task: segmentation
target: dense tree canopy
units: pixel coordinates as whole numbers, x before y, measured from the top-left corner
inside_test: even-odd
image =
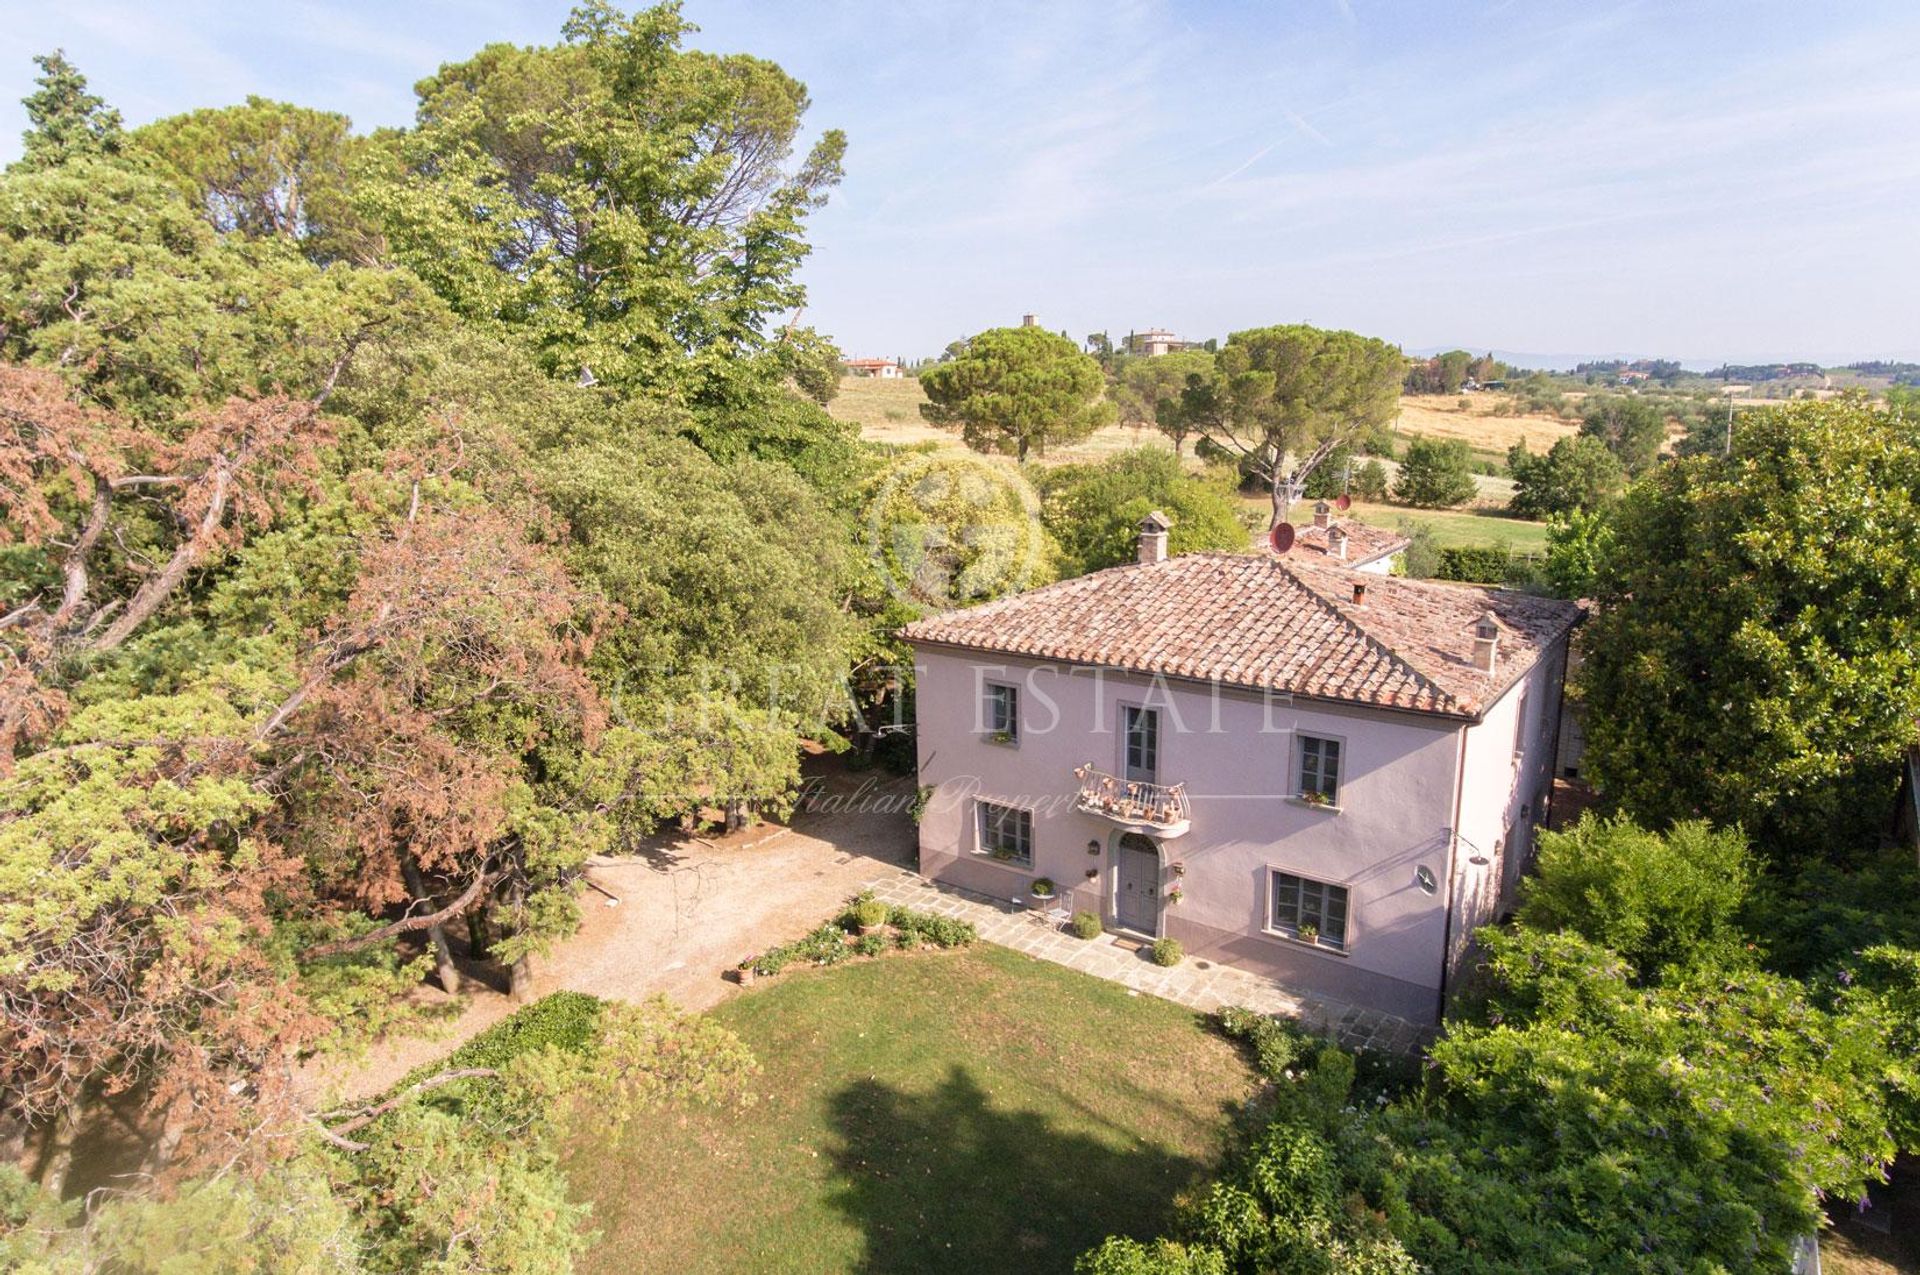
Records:
[[[1640,819],[1656,825],[1696,817],[1745,826],[1769,852],[1803,854],[1808,844],[1860,844],[1888,818],[1899,759],[1915,740],[1920,713],[1920,562],[1910,550],[1920,537],[1920,442],[1906,425],[1861,401],[1796,404],[1749,415],[1729,457],[1697,457],[1664,464],[1631,490],[1611,520],[1614,540],[1593,585],[1598,608],[1587,630],[1583,682],[1589,705],[1589,763],[1607,797]]]
[[[803,86],[769,62],[743,55],[718,56],[679,47],[688,27],[673,3],[625,15],[597,0],[574,10],[558,47],[493,46],[420,82],[416,127],[384,142],[393,158],[371,168],[363,201],[386,233],[396,261],[411,268],[463,316],[515,328],[547,371],[704,402],[738,373],[732,365],[768,347],[767,321],[804,299],[793,273],[806,253],[803,223],[840,178],[844,136],[826,131],[797,164],[790,163],[809,99]]]
[[[471,1132],[470,1114],[394,1112],[368,1140],[357,1116],[322,1131],[289,1080],[298,1062],[412,1024],[424,975],[455,992],[474,965],[493,966],[518,996],[534,959],[574,928],[583,862],[668,820],[738,819],[790,799],[804,738],[830,743],[855,710],[845,680],[893,604],[858,548],[859,505],[876,462],[820,410],[837,356],[817,334],[769,321],[796,303],[802,220],[838,175],[838,136],[790,167],[805,91],[767,62],[684,52],[673,8],[626,16],[592,5],[576,13],[558,49],[490,49],[426,82],[418,127],[363,140],[340,117],[260,100],[164,120],[128,136],[64,60],[47,60],[25,161],[0,177],[0,1115],[25,1124],[45,1186],[64,1187],[77,1134],[103,1102],[165,1130],[146,1167],[183,1189],[177,1206],[97,1215],[75,1242],[85,1247],[116,1225],[171,1243],[157,1228],[210,1226],[235,1253],[336,1254],[343,1183],[362,1183],[345,1269],[425,1269],[464,1243],[503,1269],[563,1267],[578,1238],[550,1148],[527,1154]],[[258,1217],[284,1207],[312,1222],[308,1247]],[[228,1186],[189,1181],[206,1164],[237,1166]],[[311,1162],[315,1139],[354,1162]],[[291,1156],[278,1179],[254,1170]]]
[[[373,229],[354,205],[352,170],[367,148],[365,140],[354,136],[347,117],[250,96],[245,105],[198,110],[146,125],[129,138],[132,151],[152,157],[216,230],[252,238],[278,237],[297,243],[308,256],[318,261],[351,260],[367,265],[379,260],[380,248]]]
[[[967,340],[962,353],[923,370],[920,381],[928,400],[920,409],[930,422],[959,431],[969,447],[978,451],[1010,454],[1024,462],[1032,452],[1083,439],[1115,417],[1115,407],[1103,398],[1104,381],[1096,361],[1080,352],[1069,339],[1036,327],[990,329]]]

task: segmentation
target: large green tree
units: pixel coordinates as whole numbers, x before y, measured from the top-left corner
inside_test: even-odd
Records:
[[[1473,498],[1477,489],[1472,472],[1471,452],[1464,440],[1417,437],[1410,440],[1401,458],[1394,488],[1394,497],[1408,504],[1421,507],[1441,508],[1457,506]]]
[[[1304,325],[1284,325],[1234,333],[1219,351],[1210,374],[1190,377],[1177,402],[1161,416],[1162,429],[1186,428],[1217,454],[1229,456],[1271,489],[1270,526],[1281,522],[1302,491],[1308,475],[1341,445],[1391,420],[1396,413],[1405,359],[1391,344],[1345,331],[1328,331]]]
[[[1618,806],[1654,826],[1694,817],[1744,825],[1770,853],[1797,855],[1868,839],[1890,811],[1898,761],[1920,733],[1920,560],[1910,550],[1920,539],[1920,440],[1907,424],[1861,400],[1788,405],[1746,418],[1729,457],[1695,457],[1664,465],[1633,488],[1611,518],[1614,539],[1594,583],[1595,614],[1586,631],[1582,682],[1589,706],[1589,763],[1603,792]]]
[[[526,48],[496,43],[420,82],[416,127],[383,140],[391,159],[369,166],[364,203],[386,233],[395,259],[415,270],[463,316],[515,328],[550,372],[625,388],[646,388],[696,403],[769,344],[768,321],[804,301],[794,272],[807,251],[803,223],[840,179],[844,137],[829,130],[795,163],[794,148],[809,101],[805,88],[772,63],[745,55],[717,56],[680,47],[689,27],[671,2],[628,15],[596,0],[572,11],[559,46]]]
[[[1582,415],[1580,436],[1598,439],[1614,454],[1629,477],[1639,477],[1655,464],[1666,438],[1666,416],[1659,406],[1645,398],[1603,394],[1589,402]]]
[[[254,238],[280,237],[297,243],[308,256],[320,261],[349,260],[372,265],[380,256],[380,243],[354,204],[352,169],[367,142],[354,136],[346,116],[250,96],[244,105],[197,110],[148,124],[130,135],[130,150],[153,158],[173,178],[215,229]]]
[[[1104,379],[1095,360],[1079,351],[1071,340],[1037,327],[993,328],[971,337],[957,356],[937,363],[921,372],[920,383],[929,401],[921,406],[922,415],[937,425],[958,430],[969,447],[978,451],[1010,454],[1025,462],[1030,452],[1083,439],[1115,418],[1115,408],[1103,398]]]
[[[1537,457],[1527,452],[1524,443],[1516,442],[1508,453],[1508,470],[1517,487],[1508,507],[1516,516],[1542,520],[1557,516],[1593,512],[1618,495],[1625,485],[1625,470],[1606,444],[1586,434],[1557,440],[1545,454]]]

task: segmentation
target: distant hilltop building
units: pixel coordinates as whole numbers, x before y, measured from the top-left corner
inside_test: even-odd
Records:
[[[851,376],[884,379],[896,379],[904,375],[901,363],[898,359],[860,358],[843,360],[842,365],[846,374]]]
[[[1191,348],[1195,343],[1180,339],[1172,332],[1162,329],[1149,329],[1141,332],[1129,333],[1126,345],[1128,353],[1139,356],[1154,357]]]

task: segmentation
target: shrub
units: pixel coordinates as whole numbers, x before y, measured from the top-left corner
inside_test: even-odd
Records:
[[[1278,1081],[1298,1065],[1313,1043],[1298,1026],[1250,1009],[1230,1006],[1219,1011],[1217,1021],[1223,1033],[1248,1045],[1254,1052],[1257,1069],[1269,1079]]]
[[[1589,813],[1568,831],[1541,833],[1537,874],[1523,882],[1519,918],[1526,925],[1547,931],[1570,930],[1626,959],[1643,978],[1653,979],[1663,968],[1734,963],[1743,959],[1744,937],[1737,920],[1756,876],[1745,838],[1737,829],[1715,830],[1703,821],[1679,822],[1664,833],[1645,830],[1623,816],[1604,820]]]
[[[885,904],[870,898],[857,903],[852,910],[855,922],[863,930],[873,929],[887,923],[890,915],[890,908]]]
[[[1359,500],[1377,503],[1385,499],[1389,489],[1389,480],[1384,466],[1377,460],[1370,459],[1355,471],[1352,479],[1351,494]]]
[[[876,956],[881,954],[885,949],[888,943],[886,936],[876,933],[870,933],[859,937],[854,945],[855,950],[862,956]]]
[[[944,948],[967,946],[978,940],[977,931],[971,923],[919,912],[896,906],[889,914],[889,920],[897,932],[896,944],[903,949],[925,946]]]
[[[1070,930],[1077,937],[1084,940],[1090,940],[1100,936],[1105,931],[1099,915],[1089,911],[1079,911],[1074,914],[1070,922]]]
[[[1035,880],[1032,884],[1031,889],[1034,896],[1038,898],[1051,898],[1056,892],[1055,883],[1049,878],[1042,877]]]
[[[1438,567],[1433,578],[1460,582],[1498,584],[1505,580],[1512,566],[1512,556],[1509,549],[1502,545],[1484,546],[1449,546],[1438,549]]]
[[[1184,958],[1184,949],[1178,940],[1164,937],[1155,941],[1151,947],[1150,954],[1153,963],[1162,967],[1170,967],[1178,965]]]

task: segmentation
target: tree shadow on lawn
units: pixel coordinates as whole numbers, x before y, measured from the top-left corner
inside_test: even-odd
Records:
[[[858,1081],[832,1096],[829,1116],[842,1144],[831,1153],[838,1179],[829,1196],[829,1203],[864,1229],[867,1253],[856,1269],[864,1275],[908,1275],[913,1272],[1070,1271],[1075,1257],[1115,1232],[1149,1236],[1164,1228],[1174,1195],[1204,1174],[1209,1165],[1144,1143],[1125,1150],[1058,1125],[1044,1112],[994,1109],[990,1096],[966,1069],[955,1065],[934,1093],[911,1094],[873,1080]]]

